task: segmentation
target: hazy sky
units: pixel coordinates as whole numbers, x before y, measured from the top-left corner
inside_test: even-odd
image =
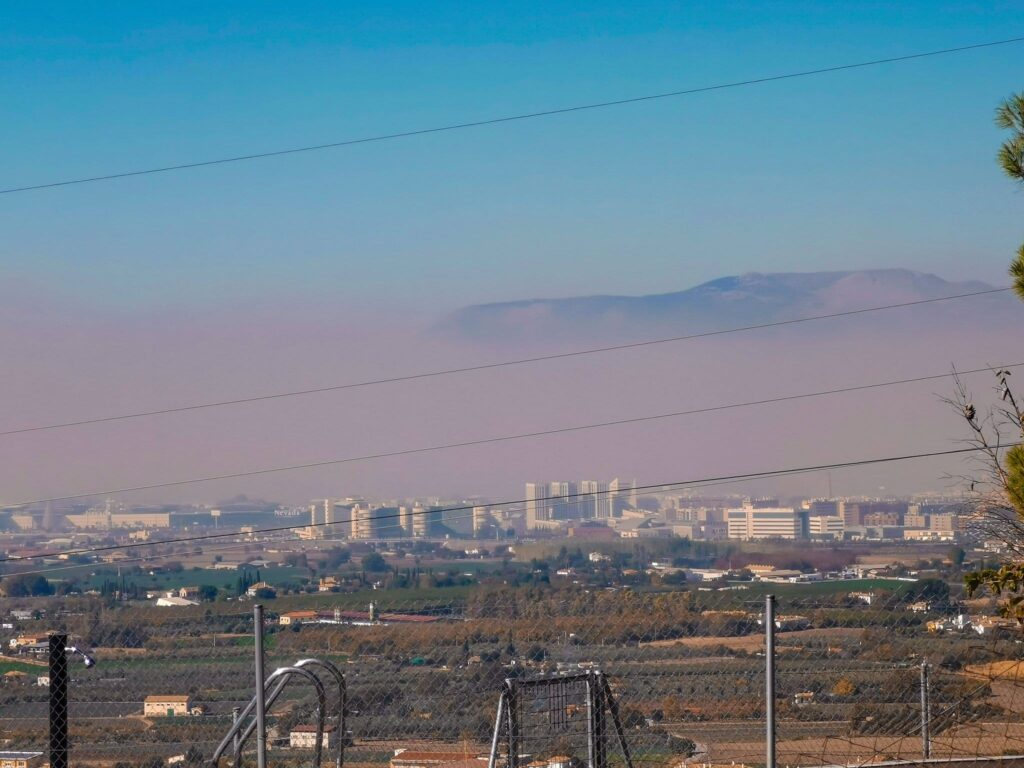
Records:
[[[168,175],[8,196],[0,202],[1,255],[7,278],[97,303],[181,305],[322,298],[363,307],[430,308],[522,296],[665,290],[736,272],[895,265],[1000,282],[1008,250],[1022,234],[1019,199],[992,163],[999,136],[990,119],[998,100],[1021,86],[1024,44],[940,58],[514,124]],[[534,3],[246,3],[8,4],[0,11],[0,179],[5,187],[321,142],[710,84],[1011,37],[1024,31],[1024,8],[1018,3],[586,3]]]
[[[1024,233],[1023,200],[993,163],[1000,136],[991,119],[998,100],[1023,87],[1024,43],[930,59],[531,121],[175,173],[0,196],[0,347],[5,427],[329,383],[502,357],[502,350],[437,349],[411,333],[461,305],[524,297],[668,291],[731,273],[896,266],[1004,284],[1005,266]],[[765,76],[1024,35],[1021,3],[573,3],[541,3],[256,3],[5,4],[0,11],[0,188],[333,141]],[[618,360],[593,368],[471,379],[458,383],[122,425],[0,441],[0,500],[326,458],[620,416],[710,398],[749,398],[763,380],[736,375],[732,351],[708,352],[698,361]],[[873,425],[854,407],[827,412],[828,434],[838,436],[854,411],[856,439],[835,437],[834,452],[800,443],[821,436],[821,424],[789,415],[702,422],[700,436],[660,428],[465,455],[195,490],[189,499],[245,490],[302,499],[305,494],[510,491],[528,476],[711,474],[949,444],[921,442],[908,413],[926,421],[934,402],[925,390],[908,412],[904,397]],[[747,371],[778,365],[777,394],[798,388],[980,364],[999,356],[1001,341],[980,349],[967,335],[958,348],[891,349],[870,368],[833,348],[772,347],[768,357],[746,357]],[[956,425],[934,422],[926,436],[954,435]],[[936,475],[921,471],[902,486],[918,488]],[[801,425],[783,451],[776,440]]]

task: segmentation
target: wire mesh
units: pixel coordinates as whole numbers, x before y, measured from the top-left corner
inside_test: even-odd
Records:
[[[57,630],[97,659],[94,667],[68,656],[71,765],[127,768],[206,763],[232,724],[233,710],[247,706],[254,692],[252,601],[264,600],[267,674],[309,656],[333,662],[345,674],[348,716],[340,727],[337,687],[319,670],[327,695],[325,764],[340,741],[347,766],[406,768],[483,768],[488,765],[500,698],[511,680],[517,687],[517,768],[590,766],[603,754],[604,766],[626,765],[626,757],[605,702],[594,703],[585,682],[599,672],[607,681],[632,761],[639,766],[764,765],[766,709],[764,595],[776,594],[776,707],[778,766],[866,765],[886,760],[920,760],[927,749],[933,759],[1024,754],[1024,660],[1019,629],[998,619],[991,600],[966,600],[952,580],[896,575],[795,583],[746,568],[744,577],[707,582],[677,578],[671,568],[632,568],[609,562],[616,573],[606,584],[568,563],[560,575],[533,564],[533,573],[468,587],[452,584],[373,589],[372,576],[349,592],[290,593],[162,607],[99,595],[53,599],[38,618],[23,619],[9,633],[0,688],[0,750],[48,753],[48,660],[30,642]],[[268,765],[312,765],[318,704],[312,686],[296,679],[268,711]],[[507,736],[501,737],[497,768],[508,767]],[[249,739],[241,763],[253,766],[255,743]],[[607,714],[597,741],[594,706]]]

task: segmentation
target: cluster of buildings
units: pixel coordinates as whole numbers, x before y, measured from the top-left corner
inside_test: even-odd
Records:
[[[972,616],[965,614],[958,614],[927,622],[927,630],[932,633],[964,633],[973,632],[979,635],[989,635],[1001,632],[1010,632],[1016,629],[1016,623],[1006,618],[985,615],[979,616]]]
[[[309,526],[300,533],[307,539],[344,538],[355,540],[374,540],[394,538],[430,538],[444,535],[443,507],[437,506],[426,506],[418,502],[410,505],[388,506],[369,502],[363,499],[348,498],[340,500],[325,499],[309,505]]]
[[[613,480],[600,495],[588,483],[526,483],[526,526],[528,531],[563,532],[566,536],[594,540],[621,538],[663,538],[680,537],[696,540],[739,540],[896,541],[955,542],[964,527],[955,501],[919,502],[871,499],[815,499],[788,506],[775,499],[694,499],[678,497],[659,500],[656,510],[638,500],[635,483],[625,488]]]
[[[255,535],[261,529],[295,525],[305,540],[377,541],[393,539],[504,538],[511,536],[571,536],[590,539],[683,537],[698,540],[737,540],[782,539],[950,542],[957,540],[961,521],[954,502],[848,498],[811,499],[788,507],[777,500],[654,495],[642,496],[636,479],[527,481],[522,504],[494,506],[475,499],[453,501],[436,498],[381,503],[357,497],[319,499],[304,506],[287,507],[245,500],[210,507],[174,506],[130,506],[111,500],[93,506],[71,502],[63,507],[18,508],[1,511],[11,523],[8,527],[23,534],[46,532],[66,536],[67,545],[111,533],[138,541],[159,540],[161,530],[200,530],[221,528]]]
[[[608,520],[621,517],[624,510],[638,508],[637,484],[635,479],[628,483],[615,477],[610,483],[592,480],[574,481],[528,482],[525,489],[525,526],[528,531],[557,529],[570,521]]]

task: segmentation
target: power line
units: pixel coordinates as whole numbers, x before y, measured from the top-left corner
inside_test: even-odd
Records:
[[[61,496],[27,500],[7,505],[13,507],[117,494],[272,474],[427,453],[526,439],[660,420],[753,406],[770,404],[940,379],[961,375],[989,372],[991,368],[977,368],[970,370],[840,388],[694,409],[642,416],[514,434],[355,456],[214,475],[87,492]],[[1024,363],[1012,363],[1004,368],[1021,367]]]
[[[1024,36],[1000,40],[834,66],[679,90],[532,112],[388,134],[384,134],[313,145],[192,162],[125,172],[1,189],[0,194],[9,194],[147,175],[331,149],[493,125],[671,98],[837,72],[994,47],[1022,42]]]
[[[723,335],[771,328],[900,308],[929,304],[1010,291],[1011,287],[1003,287],[940,297],[910,301],[779,321],[709,331],[692,334],[522,358],[478,365],[438,370],[322,387],[273,393],[262,395],[201,403],[18,428],[0,431],[0,437],[178,413],[316,394],[460,374],[625,350]]]
[[[650,492],[696,485],[716,484],[823,471],[974,453],[986,450],[982,447],[971,447],[925,452],[780,469],[633,486],[628,490]],[[564,501],[568,499],[585,499],[614,492],[607,490],[587,493],[579,493],[540,497],[533,499],[519,499],[488,503],[424,509],[420,514],[441,514],[445,512],[471,511],[475,508],[492,508],[546,501]],[[32,555],[0,558],[0,563],[34,560],[61,555],[67,556],[125,549],[153,545],[145,543],[130,543],[76,550],[64,550]],[[351,517],[347,520],[310,524],[279,526],[251,531],[253,535],[352,523]],[[164,545],[225,538],[238,535],[238,531],[162,540],[159,544]],[[397,519],[401,518],[401,513],[373,516],[374,521]],[[1007,449],[1024,444],[1024,442],[1007,443],[1003,448]]]

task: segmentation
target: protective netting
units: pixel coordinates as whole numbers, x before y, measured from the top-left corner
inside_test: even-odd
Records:
[[[419,590],[388,590],[284,596],[266,601],[266,674],[311,656],[335,664],[345,677],[347,717],[340,723],[338,685],[324,667],[309,669],[321,679],[326,696],[324,764],[333,763],[339,741],[348,766],[404,768],[485,768],[498,724],[497,768],[627,765],[673,767],[688,763],[764,765],[766,752],[765,595],[776,594],[776,751],[779,766],[863,765],[884,760],[970,757],[1024,754],[1024,659],[1019,628],[997,618],[992,600],[967,600],[939,579],[897,577],[799,583],[648,583],[629,588],[564,583]],[[47,752],[49,699],[47,656],[28,648],[33,635],[59,631],[97,660],[92,668],[68,654],[71,765],[146,766],[206,763],[232,724],[234,710],[249,705],[254,693],[254,625],[251,602],[225,601],[170,608],[145,607],[89,597],[68,597],[50,607],[45,617],[23,621],[16,632],[26,650],[5,648],[0,714],[3,750]],[[317,734],[317,696],[308,678],[294,675],[267,714],[268,766],[310,765]],[[255,765],[255,740],[244,744],[243,764]],[[517,731],[509,731],[508,710],[514,710]],[[506,717],[497,719],[503,695]]]

